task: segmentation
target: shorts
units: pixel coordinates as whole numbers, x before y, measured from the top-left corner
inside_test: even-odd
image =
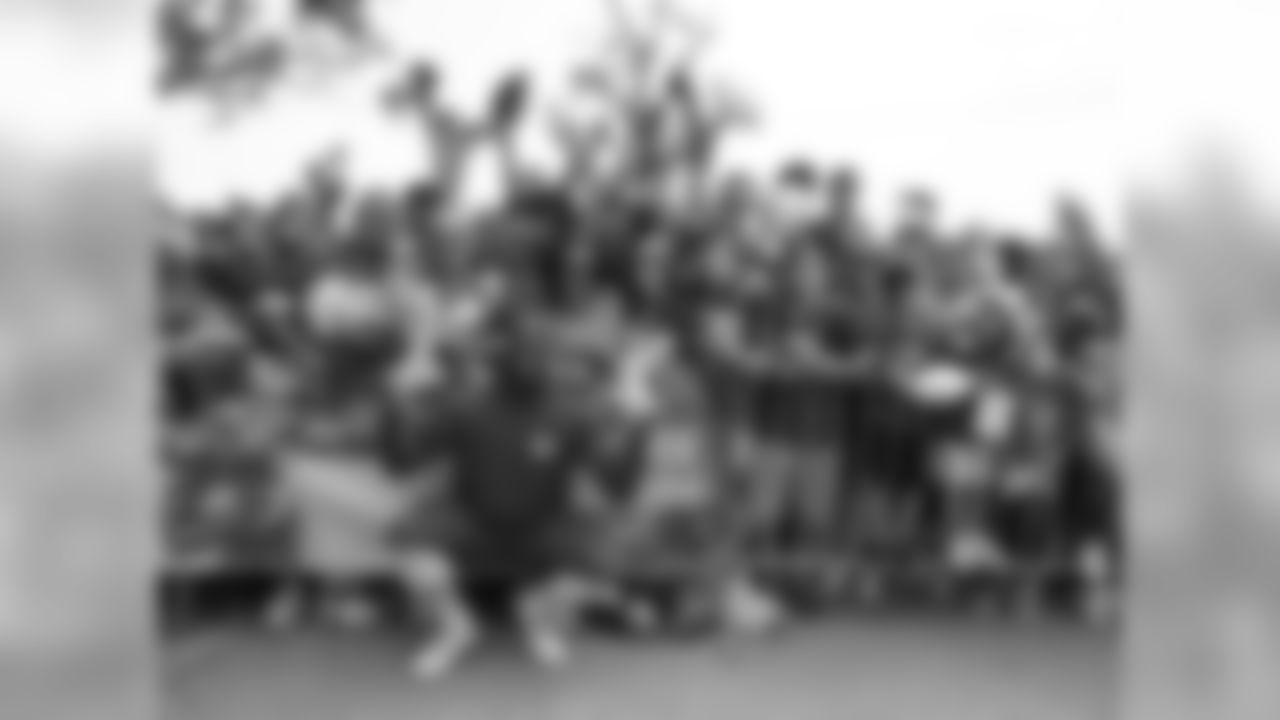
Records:
[[[893,388],[882,383],[859,383],[848,388],[844,394],[846,422],[843,427],[845,464],[863,478],[897,491],[917,489],[927,482],[926,443],[912,403]]]
[[[782,443],[790,440],[793,430],[792,404],[788,384],[770,378],[755,380],[749,392],[748,411],[751,429],[757,441],[761,443]]]
[[[590,551],[592,546],[590,528],[578,519],[559,517],[516,523],[469,517],[452,505],[441,505],[394,529],[392,542],[402,550],[433,549],[441,551],[454,562],[464,582],[497,580],[520,585],[534,584],[560,574],[589,571],[595,563]]]

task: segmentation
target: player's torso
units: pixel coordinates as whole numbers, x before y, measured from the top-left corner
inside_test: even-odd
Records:
[[[500,407],[486,407],[465,419],[464,432],[458,434],[456,473],[457,496],[468,512],[494,522],[520,522],[563,511],[568,505],[570,476],[572,472],[573,450],[563,421],[547,413],[535,412],[504,412]]]

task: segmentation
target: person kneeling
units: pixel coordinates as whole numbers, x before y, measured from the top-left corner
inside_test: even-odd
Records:
[[[419,609],[438,629],[414,661],[415,672],[426,679],[437,678],[453,670],[479,638],[479,624],[461,590],[472,580],[498,579],[515,584],[518,625],[534,656],[543,665],[558,666],[570,659],[569,633],[575,602],[586,586],[580,578],[579,548],[573,504],[576,484],[584,477],[585,458],[583,429],[553,409],[534,369],[507,364],[498,367],[486,392],[439,413],[410,437],[417,457],[408,460],[409,477],[444,477],[444,483],[409,523],[400,564],[401,578],[413,594]]]

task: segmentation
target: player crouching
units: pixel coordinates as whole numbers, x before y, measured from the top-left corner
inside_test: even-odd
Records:
[[[510,352],[494,363],[484,391],[432,416],[413,432],[399,472],[405,481],[423,486],[423,495],[401,535],[399,572],[423,617],[434,627],[433,636],[413,661],[415,673],[428,680],[447,675],[480,639],[480,624],[462,590],[472,581],[500,579],[514,589],[517,625],[536,661],[546,666],[559,666],[569,660],[572,610],[586,586],[580,579],[585,543],[574,505],[577,488],[587,480],[587,429],[555,403],[538,368],[521,353]]]

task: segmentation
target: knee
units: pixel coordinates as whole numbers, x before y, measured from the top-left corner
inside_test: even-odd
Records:
[[[578,575],[563,574],[539,583],[521,593],[517,601],[516,610],[522,622],[534,626],[560,622],[573,615],[575,610],[589,604],[592,599],[602,597],[603,585],[592,582],[586,578]]]
[[[419,591],[432,591],[454,587],[457,583],[457,569],[455,564],[444,552],[424,550],[412,553],[401,560],[399,569],[402,579],[412,588]]]

